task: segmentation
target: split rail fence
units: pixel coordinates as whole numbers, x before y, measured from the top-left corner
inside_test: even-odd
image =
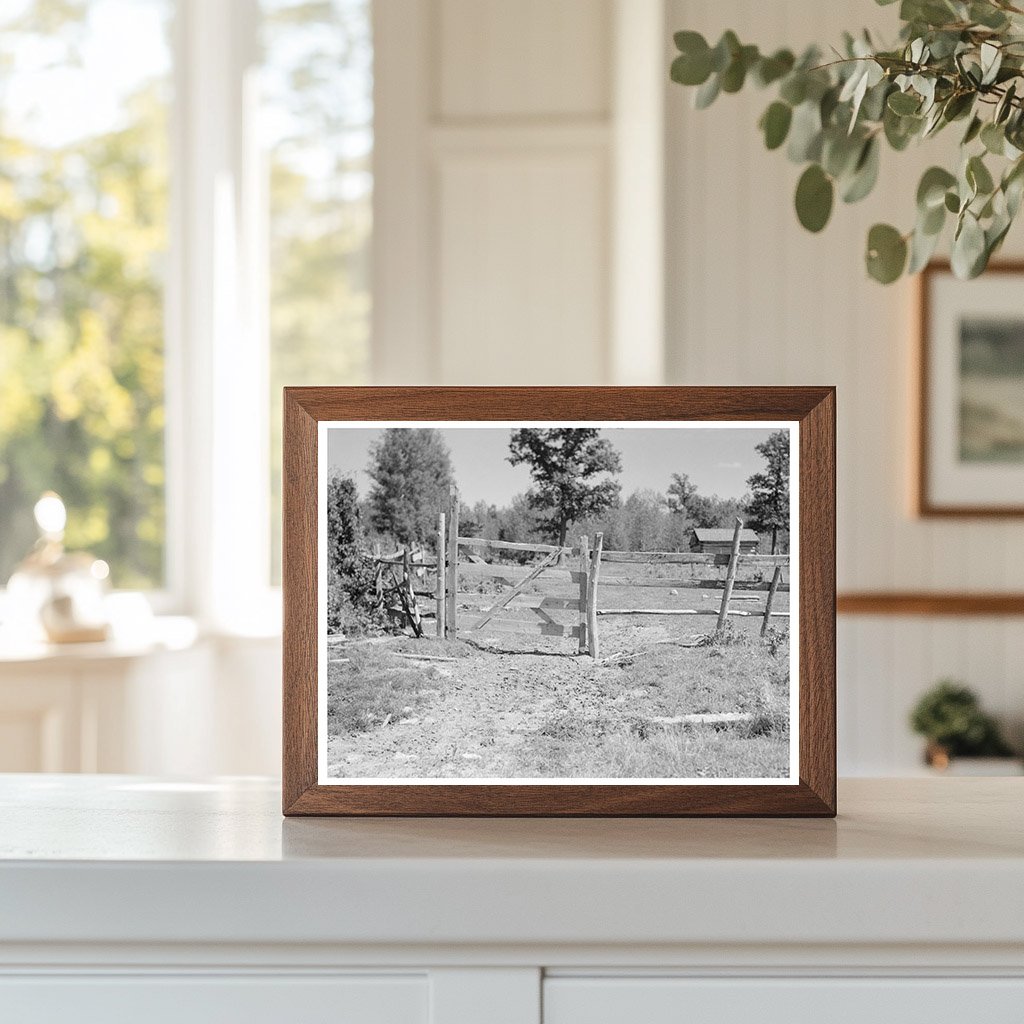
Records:
[[[579,653],[600,657],[599,616],[716,616],[716,631],[723,628],[729,616],[760,617],[762,636],[766,633],[772,617],[788,617],[789,611],[774,611],[777,593],[790,591],[783,572],[789,565],[789,555],[746,554],[739,549],[743,522],[737,519],[730,553],[713,554],[692,552],[619,551],[603,550],[603,535],[581,536],[576,546],[520,543],[459,536],[459,502],[453,490],[447,511],[439,513],[433,558],[423,550],[407,549],[377,558],[378,597],[382,597],[382,578],[387,571],[393,586],[387,591],[393,613],[405,617],[417,636],[423,635],[423,619],[434,617],[437,637],[471,636],[484,631],[571,638],[577,640]],[[598,607],[598,584],[610,591],[626,588],[723,590],[718,608]],[[705,565],[726,570],[724,578],[670,578],[623,575],[612,567],[632,564]],[[544,556],[534,565],[493,564],[483,559],[486,552],[538,554]],[[479,585],[481,580],[497,581],[509,587],[499,595],[487,595],[460,588],[462,584]],[[771,581],[737,579],[738,569],[742,566],[775,569]],[[747,597],[764,593],[765,607],[750,610],[731,607],[738,594]],[[541,580],[567,586],[564,593],[530,593]],[[575,623],[556,620],[552,613],[574,613]],[[421,608],[417,598],[433,598],[431,609]],[[601,578],[602,562],[618,574]]]

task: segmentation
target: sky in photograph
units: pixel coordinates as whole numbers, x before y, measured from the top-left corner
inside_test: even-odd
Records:
[[[677,428],[622,428],[602,429],[599,434],[611,441],[622,457],[622,473],[618,475],[624,499],[635,490],[649,489],[665,493],[673,473],[687,473],[701,494],[739,498],[747,492],[746,478],[764,467],[764,459],[753,449],[773,431],[758,427],[701,427]],[[508,463],[510,428],[504,426],[486,427],[440,427],[450,454],[462,500],[471,505],[480,500],[501,506],[531,487],[529,470],[525,465],[513,466]],[[365,497],[372,482],[366,472],[370,445],[381,437],[383,428],[342,427],[330,428],[328,440],[328,468],[354,477],[361,497]]]

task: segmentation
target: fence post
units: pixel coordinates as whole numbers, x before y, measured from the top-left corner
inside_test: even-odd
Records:
[[[447,521],[448,535],[448,564],[446,576],[446,592],[447,608],[446,621],[447,635],[453,638],[457,638],[457,616],[458,566],[459,499],[456,484],[449,484],[449,505]]]
[[[589,650],[591,657],[596,660],[599,656],[600,646],[597,624],[597,591],[601,557],[603,545],[603,533],[598,531],[595,535],[595,543],[590,558],[590,570],[587,576],[588,590],[586,602],[587,616],[587,631]]]
[[[445,527],[446,517],[444,512],[440,511],[438,517],[438,523],[436,539],[436,571],[437,575],[436,584],[436,630],[438,638],[444,638],[446,634],[446,534]]]
[[[588,620],[588,611],[587,607],[590,566],[588,540],[587,536],[580,536],[579,541],[579,569],[580,573],[579,592],[579,643],[578,650],[581,655],[588,652],[587,626]]]
[[[766,600],[764,616],[760,632],[760,636],[764,636],[769,625],[775,596],[782,579],[782,566],[776,566]]]
[[[716,631],[721,631],[727,619],[731,596],[735,579],[740,548],[743,520],[737,517],[734,532],[730,557],[724,588],[722,601],[717,622]]]

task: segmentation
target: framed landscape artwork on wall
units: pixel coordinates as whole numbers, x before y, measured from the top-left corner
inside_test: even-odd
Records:
[[[413,815],[834,815],[834,392],[827,388],[291,388],[285,394],[284,603],[284,809],[286,814]]]
[[[1024,288],[1024,264],[992,264],[980,279],[958,281],[947,264],[937,263],[926,268],[920,280],[917,511],[923,516],[1024,516],[1024,305],[1020,299]]]

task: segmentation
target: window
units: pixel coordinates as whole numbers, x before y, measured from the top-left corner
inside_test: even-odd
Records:
[[[36,538],[31,507],[45,489],[57,490],[68,505],[67,545],[106,559],[114,587],[167,592],[159,606],[191,612],[227,629],[269,629],[280,559],[280,389],[287,384],[364,382],[369,360],[373,45],[370,0],[7,0],[0,8],[0,587]]]
[[[156,588],[164,581],[164,350],[162,268],[168,243],[168,123],[171,79],[170,0],[85,0],[72,4],[32,0],[5,0],[0,23],[0,586],[36,538],[31,509],[43,490],[58,490],[69,508],[67,543],[105,558],[117,587]]]
[[[372,183],[372,46],[370,0],[263,0],[262,127],[269,160],[269,344],[272,573],[276,582],[280,560],[281,389],[284,385],[365,383],[368,374],[370,318],[370,254]]]

